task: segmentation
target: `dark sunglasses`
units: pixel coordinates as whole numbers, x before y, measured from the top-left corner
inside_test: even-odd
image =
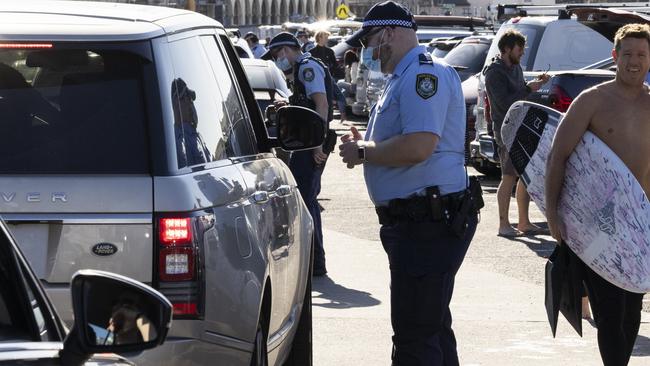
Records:
[[[367,48],[368,46],[369,41],[371,37],[377,34],[383,30],[385,29],[382,27],[381,27],[376,30],[371,32],[367,35],[361,38],[359,41],[361,44],[363,48]]]

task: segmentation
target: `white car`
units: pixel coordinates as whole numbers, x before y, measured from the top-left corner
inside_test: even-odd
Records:
[[[579,69],[609,57],[613,46],[612,42],[596,31],[565,15],[559,16],[543,16],[519,17],[511,19],[500,27],[488,52],[485,62],[485,66],[489,65],[495,56],[499,55],[498,41],[507,30],[513,29],[522,33],[526,38],[525,52],[520,62],[525,77],[530,78],[532,74],[537,74],[544,71],[557,71]],[[484,75],[480,72],[478,86],[478,96],[476,112],[476,139],[471,143],[470,152],[470,158],[473,165],[480,170],[491,170],[499,161],[490,132],[491,126],[486,120],[485,114],[487,97],[485,91]]]

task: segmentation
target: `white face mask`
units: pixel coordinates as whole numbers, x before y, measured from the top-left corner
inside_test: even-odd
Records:
[[[385,28],[380,38],[380,42],[377,46],[369,47],[363,47],[361,55],[361,64],[366,66],[367,69],[371,71],[381,72],[381,66],[380,53],[381,47],[386,44],[381,42],[385,33]],[[373,59],[374,48],[379,48],[378,59]]]
[[[291,64],[290,63],[286,57],[282,57],[275,60],[275,64],[279,69],[283,71],[287,71],[292,68]]]

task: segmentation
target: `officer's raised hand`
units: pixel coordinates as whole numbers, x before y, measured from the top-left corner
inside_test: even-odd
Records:
[[[350,129],[350,133],[347,133],[340,138],[340,139],[342,143],[346,143],[352,141],[362,140],[364,138],[363,137],[360,133],[355,127],[351,127]]]
[[[350,131],[351,132],[341,137],[342,144],[339,147],[340,151],[339,155],[342,157],[342,161],[347,164],[347,168],[351,169],[355,166],[366,162],[366,158],[365,154],[367,146],[375,144],[371,142],[364,141],[363,137],[355,127],[351,127]]]

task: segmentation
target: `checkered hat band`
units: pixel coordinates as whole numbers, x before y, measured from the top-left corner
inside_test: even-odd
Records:
[[[372,20],[364,21],[361,28],[371,27],[384,26],[398,26],[407,28],[411,28],[413,24],[411,21],[404,20],[390,19],[380,19],[376,20]]]
[[[269,46],[269,48],[275,48],[275,47],[288,45],[289,46],[298,46],[300,45],[295,42],[289,41],[285,41],[281,42],[271,43]]]

